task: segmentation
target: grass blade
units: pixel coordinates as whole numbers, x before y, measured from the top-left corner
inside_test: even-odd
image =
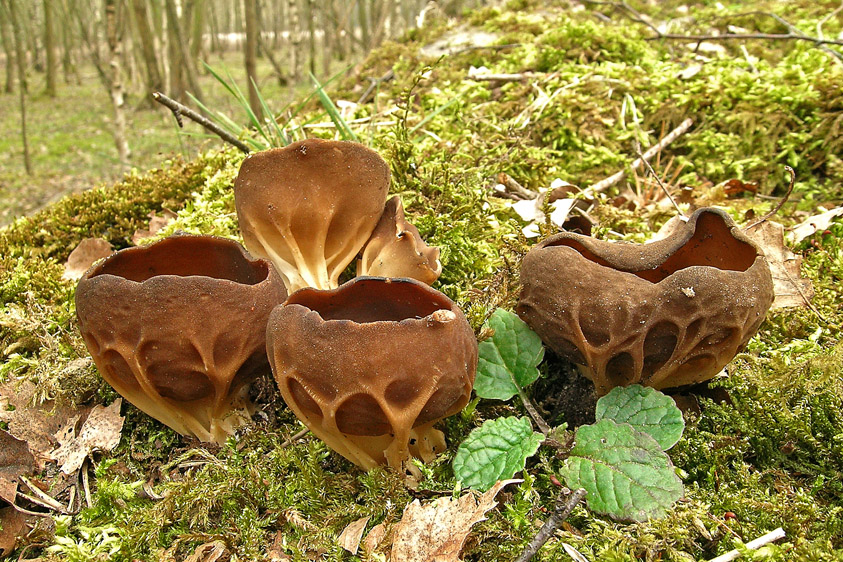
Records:
[[[313,74],[309,74],[316,87],[318,96],[322,105],[337,128],[341,137],[345,140],[351,140],[358,142],[360,141],[344,119],[331,99],[324,90],[324,89]]]

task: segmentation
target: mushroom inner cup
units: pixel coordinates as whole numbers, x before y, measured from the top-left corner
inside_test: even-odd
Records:
[[[229,243],[223,239],[215,239],[210,241],[206,239],[185,237],[174,237],[150,246],[133,249],[117,253],[106,260],[92,273],[91,278],[100,275],[113,275],[140,283],[157,276],[169,275],[185,277],[192,276],[201,276],[230,281],[245,285],[256,285],[267,279],[269,272],[269,265],[262,261],[250,262],[234,242]]]
[[[753,246],[735,238],[721,217],[713,213],[703,213],[698,218],[693,236],[680,248],[654,269],[640,270],[631,270],[619,268],[593,253],[578,241],[570,238],[562,239],[546,247],[567,246],[578,252],[585,258],[600,265],[628,272],[653,283],[660,282],[678,271],[695,266],[705,266],[714,267],[721,270],[746,271],[753,265],[758,254]]]
[[[321,291],[310,289],[304,289],[295,293],[288,298],[287,304],[298,304],[316,312],[325,320],[345,320],[361,323],[385,321],[399,322],[403,320],[424,318],[439,310],[450,310],[451,306],[444,295],[435,294],[432,290],[424,290],[417,283],[395,279],[390,280],[357,278],[355,282],[346,286],[343,290]]]

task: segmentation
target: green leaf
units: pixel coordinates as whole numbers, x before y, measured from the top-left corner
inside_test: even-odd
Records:
[[[657,390],[636,384],[621,388],[617,387],[598,400],[596,408],[596,420],[610,419],[618,423],[629,423],[634,429],[648,434],[655,439],[664,450],[668,450],[678,442],[684,430],[685,425],[681,411],[677,408],[673,399]]]
[[[540,338],[516,315],[501,308],[497,308],[488,321],[488,326],[494,330],[494,335],[489,339],[479,344],[479,364],[474,388],[478,397],[489,399],[508,400],[537,379],[539,374],[536,367],[543,360],[544,348]]]
[[[487,421],[471,432],[467,439],[460,445],[453,461],[453,466],[456,478],[465,486],[484,491],[490,489],[497,481],[510,478],[525,467],[526,459],[534,454],[544,438],[542,434],[533,431],[529,418],[506,417]]]
[[[663,516],[671,505],[683,495],[684,488],[668,456],[654,439],[645,433],[637,431],[628,424],[618,424],[609,419],[603,419],[595,424],[578,427],[575,436],[576,443],[561,472],[567,486],[572,489],[583,488],[588,492],[586,499],[589,508],[598,513],[607,515],[617,520],[641,522]]]

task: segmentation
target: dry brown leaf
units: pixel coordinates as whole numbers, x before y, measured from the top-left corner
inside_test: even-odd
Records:
[[[808,237],[819,231],[828,229],[834,219],[843,215],[843,206],[841,206],[809,218],[800,224],[792,228],[790,240],[793,244],[797,244]]]
[[[272,545],[267,553],[267,557],[270,562],[287,562],[293,560],[292,557],[284,552],[286,545],[285,537],[282,531],[277,531]]]
[[[50,458],[49,454],[58,445],[53,435],[72,418],[78,420],[80,410],[67,407],[57,408],[51,401],[33,406],[33,398],[36,386],[30,382],[10,381],[0,385],[0,421],[7,423],[9,433],[27,443],[38,464],[38,469],[43,469]],[[88,366],[91,362],[90,358],[83,360],[72,361],[68,368],[75,363],[84,361]]]
[[[449,498],[440,498],[424,506],[416,499],[406,507],[403,516],[396,529],[391,556],[391,562],[460,562],[459,554],[474,524],[486,519],[485,514],[497,505],[494,499],[498,492],[505,486],[523,480],[512,479],[497,482],[493,487],[478,498],[473,493],[467,493],[456,500]]]
[[[769,220],[745,232],[763,251],[769,263],[773,280],[775,297],[771,309],[805,306],[809,305],[814,292],[810,279],[804,278],[800,275],[802,257],[786,247],[784,241],[784,226]]]
[[[26,527],[26,516],[12,507],[0,508],[0,559],[11,554],[15,547],[17,541],[17,537],[22,534]]]
[[[0,430],[0,499],[10,504],[14,505],[17,494],[17,484],[20,476],[29,474],[36,469],[35,459],[30,451],[27,443],[16,438],[4,430]]]
[[[89,268],[97,261],[112,254],[113,250],[109,242],[101,238],[86,238],[80,242],[78,246],[71,252],[65,265],[64,279],[75,280],[80,279]]]
[[[231,556],[225,544],[219,540],[203,544],[197,547],[192,554],[185,559],[185,562],[217,562],[225,556],[226,561]]]
[[[62,465],[61,470],[66,474],[71,474],[80,469],[87,456],[95,450],[111,450],[119,444],[123,423],[125,418],[120,415],[121,400],[119,398],[108,407],[98,405],[93,408],[77,434],[73,430],[76,423],[72,423],[55,435],[61,445],[51,453],[52,458]]]
[[[367,555],[371,556],[382,542],[386,534],[386,522],[381,522],[372,528],[363,541],[363,547],[364,551]]]
[[[150,219],[148,229],[137,229],[132,237],[132,244],[137,245],[144,239],[153,236],[177,217],[176,213],[168,209],[163,209],[160,216],[152,212],[148,214]]]
[[[366,516],[350,523],[341,533],[338,538],[338,544],[353,555],[357,554],[364,530],[370,519],[370,517]]]

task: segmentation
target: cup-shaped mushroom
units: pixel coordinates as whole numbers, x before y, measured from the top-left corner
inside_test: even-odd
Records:
[[[402,277],[415,279],[431,285],[438,278],[442,271],[439,248],[428,246],[421,238],[417,228],[406,220],[402,203],[400,197],[396,195],[387,201],[382,215],[370,238],[363,249],[357,264],[357,276]]]
[[[103,378],[130,403],[180,433],[211,442],[221,442],[250,419],[253,408],[248,399],[249,386],[256,376],[269,370],[265,347],[265,330],[270,311],[287,297],[283,284],[269,262],[251,259],[240,244],[232,240],[209,236],[175,235],[148,246],[122,249],[89,269],[79,282],[76,293],[77,313],[81,334]]]
[[[572,233],[559,233],[536,245],[524,258],[521,271],[522,290],[516,312],[558,354],[581,366],[581,372],[593,380],[598,394],[604,394],[614,387],[638,383],[662,389],[702,382],[715,376],[740,351],[760,326],[773,300],[773,286],[769,265],[761,250],[739,229],[724,211],[703,207],[665,239],[646,244],[611,243]]]
[[[245,244],[252,254],[270,260],[278,271],[290,293],[302,287],[337,288],[339,275],[354,258],[369,238],[382,214],[390,179],[389,167],[377,153],[357,143],[316,139],[307,139],[285,147],[255,153],[244,160],[235,183],[235,201],[239,224]]]
[[[414,466],[403,463],[412,456],[428,461],[445,448],[443,433],[433,428],[435,421],[460,411],[469,400],[477,366],[478,348],[474,334],[460,308],[443,294],[416,280],[358,277],[334,290],[301,289],[272,312],[267,330],[267,345],[273,372],[285,402],[312,432],[338,453],[367,470],[381,464],[414,472]]]

